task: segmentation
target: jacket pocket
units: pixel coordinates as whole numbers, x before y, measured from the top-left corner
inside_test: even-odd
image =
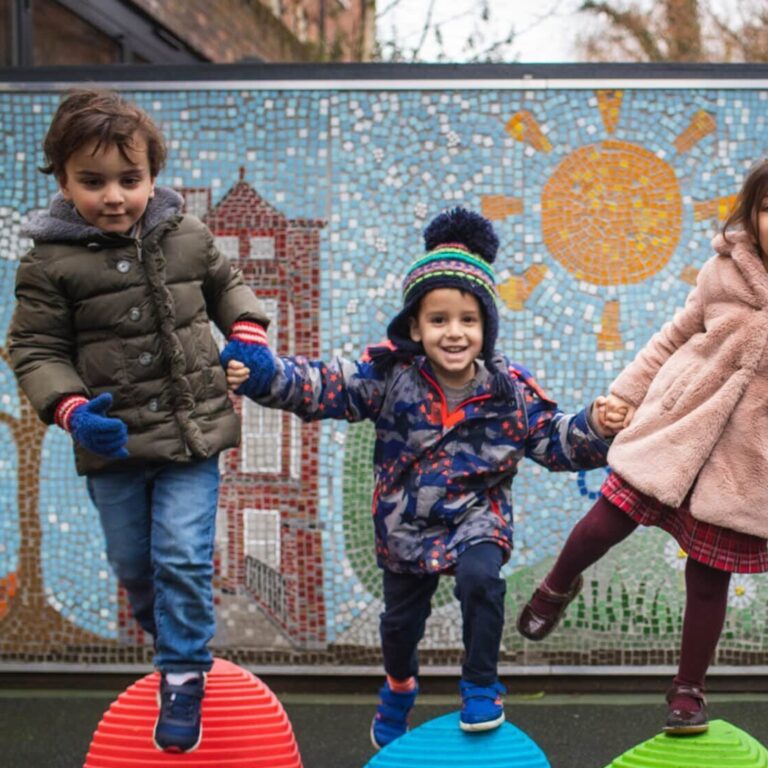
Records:
[[[678,402],[688,387],[693,371],[694,366],[688,366],[681,375],[677,377],[662,397],[661,402],[661,406],[662,410],[667,411],[671,410]]]

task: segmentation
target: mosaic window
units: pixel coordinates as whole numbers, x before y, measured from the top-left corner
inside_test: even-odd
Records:
[[[250,258],[255,259],[265,259],[270,260],[275,258],[275,240],[271,237],[250,237]]]
[[[260,407],[248,399],[242,399],[242,417],[243,433],[241,453],[241,468],[243,472],[258,473],[279,472],[281,467],[282,445],[282,434],[284,417],[281,412]],[[269,343],[274,349],[278,333],[277,303],[273,300],[266,299],[262,302],[265,313],[271,319],[267,334]]]
[[[354,356],[384,337],[387,324],[399,307],[401,275],[422,246],[421,230],[438,211],[462,203],[491,217],[503,243],[496,263],[501,293],[499,348],[530,369],[565,411],[580,409],[600,393],[685,300],[746,172],[768,147],[768,92],[746,80],[738,90],[690,80],[684,87],[627,81],[624,88],[604,89],[589,82],[541,87],[519,82],[504,88],[458,88],[449,81],[381,89],[287,84],[280,89],[256,83],[133,86],[126,92],[154,117],[167,136],[170,160],[159,181],[184,193],[188,212],[201,217],[273,319],[269,338],[276,350],[315,357]],[[217,650],[247,663],[379,664],[378,615],[383,607],[370,520],[373,436],[371,424],[311,423],[242,402],[243,444],[222,458],[223,479],[216,545]],[[98,517],[74,469],[69,436],[40,424],[14,382],[3,345],[0,368],[0,663],[146,663],[152,653],[106,563]],[[684,595],[684,553],[659,529],[640,529],[587,573],[587,584],[558,633],[535,647],[519,638],[508,620],[501,664],[666,664],[676,660]],[[0,182],[0,328],[5,334],[13,309],[13,284],[19,257],[29,245],[18,232],[28,213],[46,206],[56,187],[38,171],[42,138],[60,97],[59,89],[0,91],[4,142]],[[508,618],[512,616],[548,569],[571,528],[595,499],[605,471],[555,475],[528,463],[514,481],[515,549],[506,569]],[[768,649],[768,588],[760,575],[734,577],[717,664],[759,665]],[[455,664],[460,659],[460,621],[449,578],[442,580],[421,655],[425,663]]]
[[[240,255],[240,241],[238,236],[217,236],[215,239],[216,248],[224,255],[233,260],[239,259]]]
[[[256,559],[277,570],[280,565],[280,510],[269,510],[246,508],[244,516],[245,536],[245,552],[246,556]]]

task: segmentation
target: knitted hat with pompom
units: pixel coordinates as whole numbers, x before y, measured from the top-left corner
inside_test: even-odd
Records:
[[[410,338],[410,317],[416,317],[421,299],[427,292],[441,288],[453,288],[470,293],[477,298],[484,316],[482,358],[493,379],[494,391],[507,392],[506,377],[495,368],[494,359],[498,330],[497,292],[493,265],[499,246],[499,240],[490,222],[477,213],[458,207],[440,214],[431,221],[424,231],[426,253],[414,261],[406,272],[402,285],[403,307],[389,324],[386,335],[401,356],[423,354],[423,346]]]

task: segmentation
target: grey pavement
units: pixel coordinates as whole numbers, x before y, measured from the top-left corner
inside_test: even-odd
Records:
[[[540,745],[554,768],[606,768],[616,756],[657,734],[665,713],[661,696],[649,694],[545,694],[529,696],[511,695],[506,698],[507,718]],[[94,730],[105,710],[122,690],[54,690],[42,688],[17,690],[7,688],[0,691],[0,767],[5,768],[81,768]],[[367,737],[375,699],[372,695],[286,693],[279,696],[293,726],[305,768],[363,768],[374,754]],[[768,694],[722,694],[710,696],[710,717],[731,722],[768,746]],[[412,726],[456,709],[457,697],[442,695],[421,695],[413,714]],[[476,764],[482,766],[482,754]]]

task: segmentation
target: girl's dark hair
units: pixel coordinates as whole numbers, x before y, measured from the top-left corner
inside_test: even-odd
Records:
[[[71,155],[85,145],[96,140],[95,150],[112,145],[116,146],[125,159],[129,159],[126,152],[133,149],[134,138],[137,133],[146,141],[151,176],[155,178],[164,167],[167,153],[164,139],[159,129],[145,112],[113,91],[79,90],[72,93],[60,103],[44,140],[43,146],[46,162],[39,170],[46,174],[52,174],[58,179],[65,178],[65,165]]]
[[[768,159],[764,159],[752,168],[746,178],[738,195],[733,209],[723,224],[722,231],[724,238],[728,242],[728,230],[738,226],[745,231],[755,244],[759,255],[765,258],[759,239],[758,218],[761,206],[768,193]]]

